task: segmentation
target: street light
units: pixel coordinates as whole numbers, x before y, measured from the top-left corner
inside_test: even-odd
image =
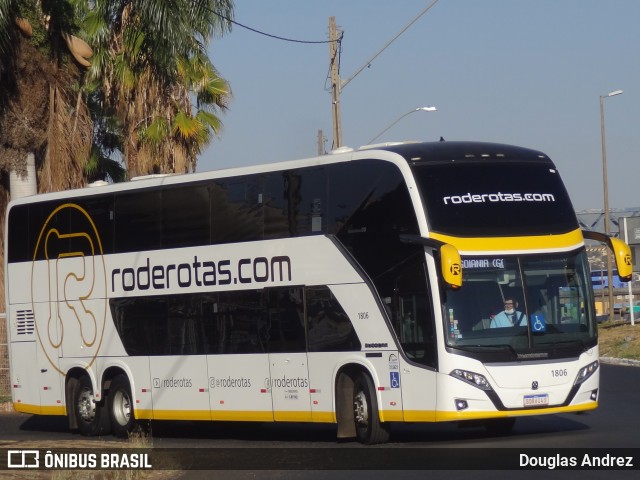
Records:
[[[607,175],[606,152],[605,130],[604,113],[604,99],[610,97],[619,95],[623,93],[623,90],[615,90],[603,96],[600,96],[600,113],[601,133],[602,155],[603,179],[604,206],[605,226],[605,233],[610,236],[609,204],[608,199],[608,180]],[[607,262],[609,309],[609,320],[613,321],[614,316],[613,299],[613,282],[611,252],[607,248]]]
[[[419,107],[409,111],[403,114],[387,127],[375,136],[367,143],[371,144],[378,138],[405,117],[412,113],[420,111],[425,111],[429,112],[438,110],[435,106],[426,106],[424,107]]]

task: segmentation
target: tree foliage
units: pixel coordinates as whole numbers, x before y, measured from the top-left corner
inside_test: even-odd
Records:
[[[35,153],[38,170],[39,191],[51,191],[77,187],[84,184],[83,168],[91,148],[92,138],[92,118],[82,95],[83,68],[75,62],[70,53],[64,36],[79,31],[77,10],[72,2],[61,0],[38,1],[33,0],[6,1],[8,17],[1,17],[6,36],[10,42],[1,44],[0,59],[0,75],[4,86],[0,109],[0,170],[5,174],[12,170],[24,175],[26,153]]]
[[[197,157],[223,126],[218,114],[226,109],[231,95],[230,86],[217,72],[205,51],[209,40],[230,30],[233,13],[233,0],[0,0],[0,78],[5,86],[0,94],[0,172],[23,171],[25,152],[36,152],[42,191],[70,188],[86,182],[88,171],[94,175],[105,169],[95,167],[99,159],[123,162],[130,176],[156,172],[189,172],[195,169]],[[91,47],[93,56],[84,58],[74,52],[69,39],[86,40]],[[27,35],[20,21],[30,26]],[[112,179],[122,177],[114,172]]]
[[[222,126],[217,113],[226,109],[231,93],[228,83],[221,78],[206,54],[206,46],[210,38],[228,31],[230,24],[215,13],[231,18],[233,5],[229,0],[184,1],[154,0],[110,1],[98,0],[85,19],[84,27],[95,54],[89,73],[90,80],[100,83],[106,107],[113,112],[123,130],[123,153],[129,176],[165,172],[184,173],[195,170],[197,157]]]
[[[228,83],[219,75],[206,53],[208,41],[230,31],[233,8],[233,0],[0,0],[0,184],[0,245],[3,241],[4,215],[9,196],[9,171],[25,175],[27,154],[35,154],[39,192],[76,188],[97,179],[116,181],[146,173],[185,173],[195,170],[198,155],[221,129],[219,114],[227,108],[231,93]],[[0,268],[0,289],[3,274]]]

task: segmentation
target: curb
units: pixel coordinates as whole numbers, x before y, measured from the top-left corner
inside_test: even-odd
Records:
[[[606,364],[616,365],[631,366],[640,367],[640,360],[626,359],[622,358],[604,357],[600,357],[601,363]]]

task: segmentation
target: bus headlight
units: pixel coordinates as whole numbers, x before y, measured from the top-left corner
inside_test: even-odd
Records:
[[[598,369],[599,365],[599,361],[595,361],[590,364],[580,369],[580,370],[573,385],[577,385],[582,383],[586,380]]]
[[[486,378],[480,374],[459,369],[455,369],[449,374],[452,376],[483,390],[487,391],[492,389],[489,383]]]

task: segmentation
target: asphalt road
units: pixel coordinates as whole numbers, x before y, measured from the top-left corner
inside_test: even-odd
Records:
[[[194,448],[231,449],[231,460],[222,458],[222,462],[234,462],[242,470],[235,472],[217,471],[214,478],[302,478],[309,480],[316,478],[408,478],[472,478],[476,479],[495,478],[488,470],[477,472],[471,477],[465,471],[419,472],[415,463],[422,458],[427,463],[434,452],[443,452],[437,460],[460,462],[459,468],[483,468],[477,454],[496,455],[496,449],[506,449],[532,455],[539,449],[551,449],[545,452],[561,452],[565,449],[599,449],[603,451],[626,448],[636,449],[635,463],[640,464],[640,367],[602,365],[600,407],[594,412],[519,418],[511,435],[494,437],[481,428],[459,428],[456,424],[394,425],[390,442],[383,446],[363,447],[354,442],[338,442],[335,437],[335,427],[328,425],[274,424],[219,424],[200,422],[156,422],[150,427],[154,449],[177,448],[192,452]],[[65,417],[43,417],[20,414],[0,414],[0,446],[13,449],[17,445],[36,445],[40,448],[83,447],[115,442],[113,438],[86,438],[68,432]],[[638,478],[639,464],[634,471],[608,471],[596,470],[553,472],[518,471],[518,479],[539,478],[545,474],[558,475],[568,479],[579,473],[581,478]],[[370,463],[373,469],[347,472],[319,471],[312,470],[342,465],[346,458],[363,468]],[[386,457],[402,473],[392,472],[379,467]],[[209,474],[192,471],[185,474],[185,478],[212,478]],[[470,452],[472,465],[464,465]]]

